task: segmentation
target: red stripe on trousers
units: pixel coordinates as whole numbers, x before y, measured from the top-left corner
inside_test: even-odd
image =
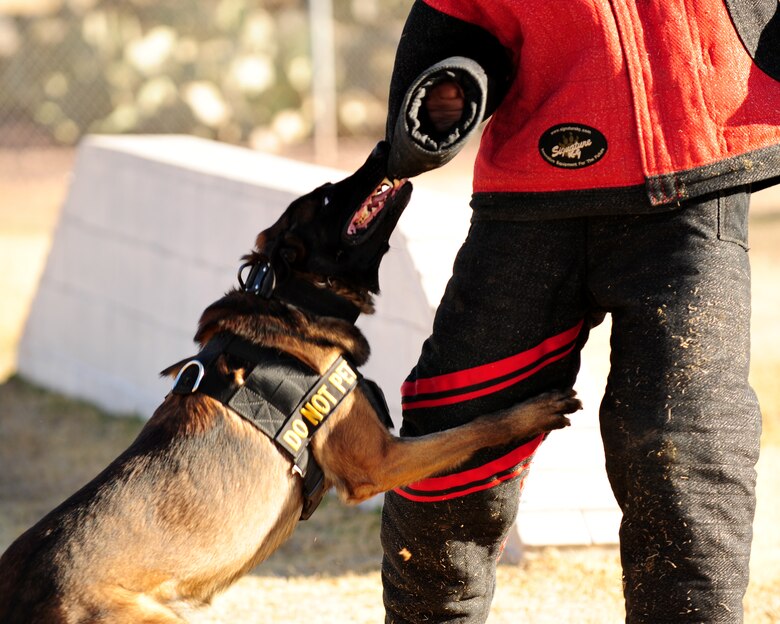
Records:
[[[563,358],[569,354],[574,350],[575,345],[572,345],[569,349],[541,363],[535,367],[520,374],[495,385],[470,392],[447,397],[409,402],[402,405],[403,412],[406,412],[414,409],[444,406],[466,401],[497,392],[518,382],[534,374],[543,368],[552,363]]]
[[[454,390],[492,380],[504,376],[527,366],[575,340],[581,329],[584,321],[580,321],[577,325],[557,335],[547,339],[535,347],[504,359],[464,370],[428,378],[424,378],[405,382],[402,386],[401,391],[403,397]]]
[[[531,456],[543,441],[545,434],[541,434],[532,440],[524,444],[505,455],[478,467],[453,474],[439,477],[434,477],[410,484],[408,487],[421,492],[435,492],[465,486],[471,483],[484,481],[509,469]],[[395,492],[411,500],[426,501],[446,500],[474,492],[491,488],[510,478],[516,476],[527,466],[520,466],[517,470],[507,475],[503,475],[492,480],[461,491],[438,495],[418,495],[409,493],[400,488],[395,488]]]
[[[395,488],[394,492],[405,498],[415,502],[436,502],[449,500],[467,495],[473,493],[486,490],[495,487],[501,483],[520,475],[525,468],[524,466],[509,474],[501,476],[490,482],[461,491],[442,495],[426,496],[420,496],[409,493],[399,488]]]

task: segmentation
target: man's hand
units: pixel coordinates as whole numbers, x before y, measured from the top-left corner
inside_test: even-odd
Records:
[[[446,81],[433,86],[426,95],[424,99],[425,108],[434,127],[439,132],[445,132],[459,121],[463,112],[465,100],[462,88],[454,81]]]

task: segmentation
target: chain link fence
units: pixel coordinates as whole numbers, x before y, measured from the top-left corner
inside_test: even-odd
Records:
[[[303,0],[0,0],[0,149],[33,146],[75,145],[86,133],[184,133],[272,151],[309,141],[314,133],[312,30],[324,26],[309,20],[310,3]],[[395,49],[411,0],[332,0],[335,70],[336,117],[338,137],[380,137],[383,133],[388,85]]]

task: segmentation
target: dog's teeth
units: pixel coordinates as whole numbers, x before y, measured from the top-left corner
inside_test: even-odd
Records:
[[[358,211],[354,216],[347,230],[347,235],[356,235],[361,231],[367,229],[377,213],[381,212],[384,208],[388,197],[404,183],[404,180],[392,180],[385,178],[374,190],[368,198],[363,203]]]

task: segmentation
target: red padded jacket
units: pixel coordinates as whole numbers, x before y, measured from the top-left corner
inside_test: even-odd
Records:
[[[690,197],[745,184],[769,184],[780,175],[780,9],[777,0],[570,0],[561,3],[546,0],[426,0],[423,14],[440,13],[448,17],[442,24],[465,24],[489,34],[506,53],[510,72],[501,99],[483,133],[474,173],[474,208],[497,206],[522,198],[558,196],[566,201],[606,193],[614,198],[624,192],[643,199],[638,211],[662,210]],[[424,64],[453,53],[469,55],[469,42],[448,41],[441,55],[436,50],[435,20],[428,19]],[[402,90],[406,78],[397,63],[391,90]],[[470,31],[451,28],[441,38],[473,38]],[[412,43],[403,40],[398,52]]]

